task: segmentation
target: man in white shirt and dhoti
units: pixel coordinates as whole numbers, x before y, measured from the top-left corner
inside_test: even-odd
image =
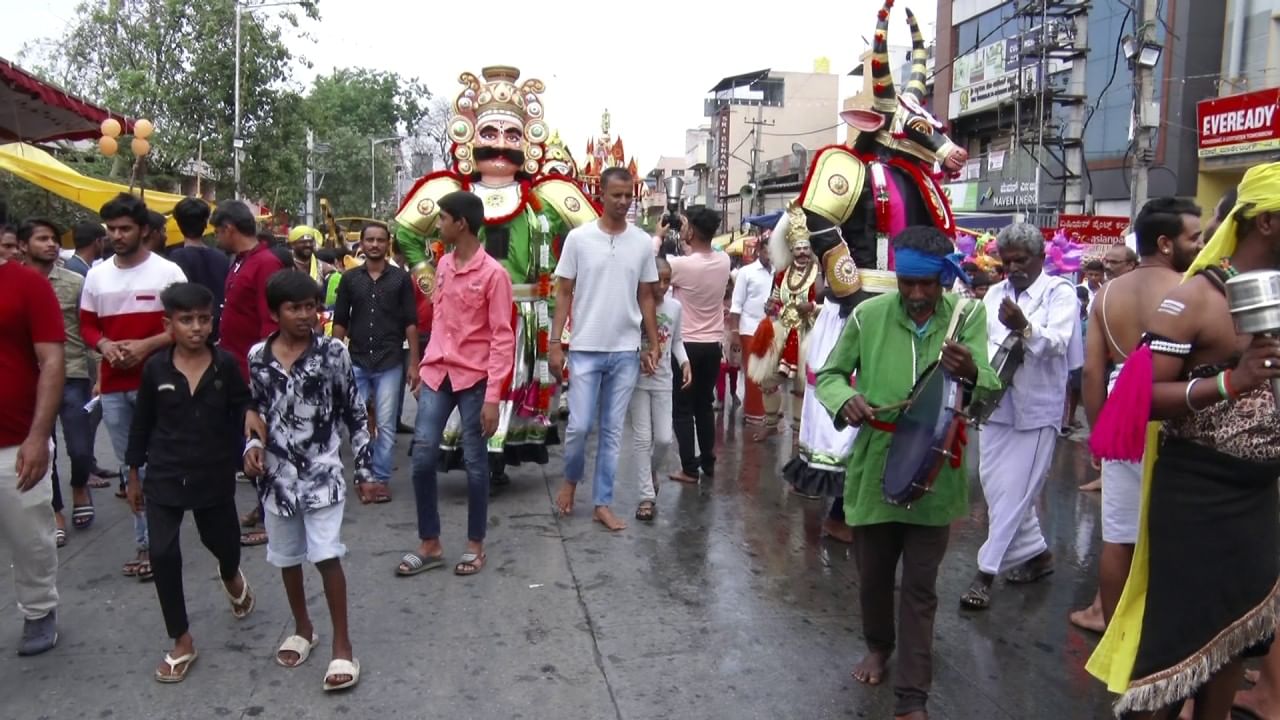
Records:
[[[1008,277],[991,287],[984,299],[988,317],[989,354],[993,358],[1009,337],[1021,342],[1025,352],[1023,361],[981,433],[979,474],[988,509],[988,538],[978,552],[978,574],[960,602],[964,608],[979,610],[989,607],[991,587],[996,576],[1007,573],[1006,580],[1014,585],[1035,582],[1053,572],[1052,558],[1035,509],[1052,461],[1061,423],[1069,370],[1082,366],[1083,352],[1077,295],[1071,281],[1044,274],[1045,250],[1042,232],[1030,224],[1016,223],[999,232],[996,244]]]

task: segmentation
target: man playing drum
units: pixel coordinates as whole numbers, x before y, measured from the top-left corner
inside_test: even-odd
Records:
[[[894,618],[895,572],[902,561],[900,625],[903,645],[894,676],[895,716],[912,720],[927,718],[926,703],[931,682],[933,625],[936,608],[936,576],[949,540],[949,523],[967,514],[968,488],[962,456],[941,464],[933,490],[909,507],[887,503],[882,485],[897,411],[875,409],[897,404],[911,396],[913,386],[935,361],[965,386],[994,392],[1000,385],[988,363],[986,311],[980,303],[969,303],[954,333],[958,343],[945,340],[960,297],[943,290],[952,286],[960,272],[950,239],[934,226],[916,226],[901,231],[894,240],[898,290],[866,300],[854,308],[840,338],[816,379],[817,398],[832,416],[836,427],[864,426],[857,436],[849,459],[844,496],[846,522],[854,528],[860,578],[859,589],[867,656],[853,669],[854,678],[871,686],[881,683],[897,639]]]

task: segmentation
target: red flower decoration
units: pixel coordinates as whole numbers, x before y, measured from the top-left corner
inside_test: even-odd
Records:
[[[879,21],[887,21],[888,17],[888,9],[882,9],[877,13]]]
[[[878,59],[872,59],[871,63],[872,65],[873,72],[878,73],[884,70],[886,66],[884,62]]]

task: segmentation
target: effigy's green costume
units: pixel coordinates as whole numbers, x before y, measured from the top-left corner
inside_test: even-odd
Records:
[[[447,127],[452,144],[453,168],[421,177],[407,195],[395,218],[395,234],[417,281],[429,298],[433,294],[436,263],[445,250],[437,240],[438,199],[460,189],[477,194],[485,204],[485,226],[479,235],[488,253],[508,271],[513,285],[516,346],[512,377],[500,406],[498,430],[489,442],[492,473],[501,474],[504,467],[524,462],[547,463],[547,446],[559,441],[548,414],[557,383],[550,373],[547,360],[548,336],[551,322],[552,278],[561,244],[568,230],[599,218],[598,210],[571,179],[551,170],[556,148],[548,155],[549,133],[540,96],[545,86],[536,78],[520,82],[517,68],[503,66],[483,68],[481,78],[465,72],[459,78],[464,87],[453,103],[454,114]],[[444,432],[442,463],[445,467],[461,467],[460,422],[456,409]]]

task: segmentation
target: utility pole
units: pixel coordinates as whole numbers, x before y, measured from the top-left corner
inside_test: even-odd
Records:
[[[241,137],[241,94],[240,90],[241,80],[241,24],[242,8],[240,0],[233,0],[235,8],[234,31],[235,48],[234,53],[234,127],[233,131],[234,193],[234,198],[238,200],[242,199],[241,186],[241,155],[243,143]]]
[[[1065,211],[1069,214],[1084,214],[1088,205],[1084,179],[1085,172],[1084,141],[1085,105],[1087,100],[1086,83],[1086,64],[1088,52],[1088,2],[1081,2],[1073,9],[1074,39],[1071,58],[1072,64],[1066,96],[1067,108],[1063,139],[1066,163]]]
[[[315,181],[315,152],[314,133],[309,127],[306,134],[307,150],[307,158],[305,188],[305,225],[315,227],[315,196],[316,192]]]
[[[763,103],[757,106],[757,116],[755,120],[744,120],[745,124],[752,125],[753,143],[751,154],[749,185],[752,189],[750,212],[754,215],[760,213],[759,204],[761,199],[761,195],[756,181],[759,162],[759,155],[761,151],[762,136],[761,127],[773,127],[776,123],[772,120],[767,121],[763,120]]]
[[[1141,10],[1136,19],[1137,28],[1133,46],[1136,51],[1129,59],[1134,75],[1135,102],[1134,107],[1134,170],[1131,194],[1131,219],[1136,218],[1139,210],[1148,200],[1149,170],[1153,160],[1154,152],[1151,146],[1153,128],[1158,120],[1152,116],[1154,109],[1154,62],[1148,63],[1143,61],[1144,50],[1150,45],[1155,45],[1153,30],[1157,21],[1158,7],[1157,0],[1142,0]]]

